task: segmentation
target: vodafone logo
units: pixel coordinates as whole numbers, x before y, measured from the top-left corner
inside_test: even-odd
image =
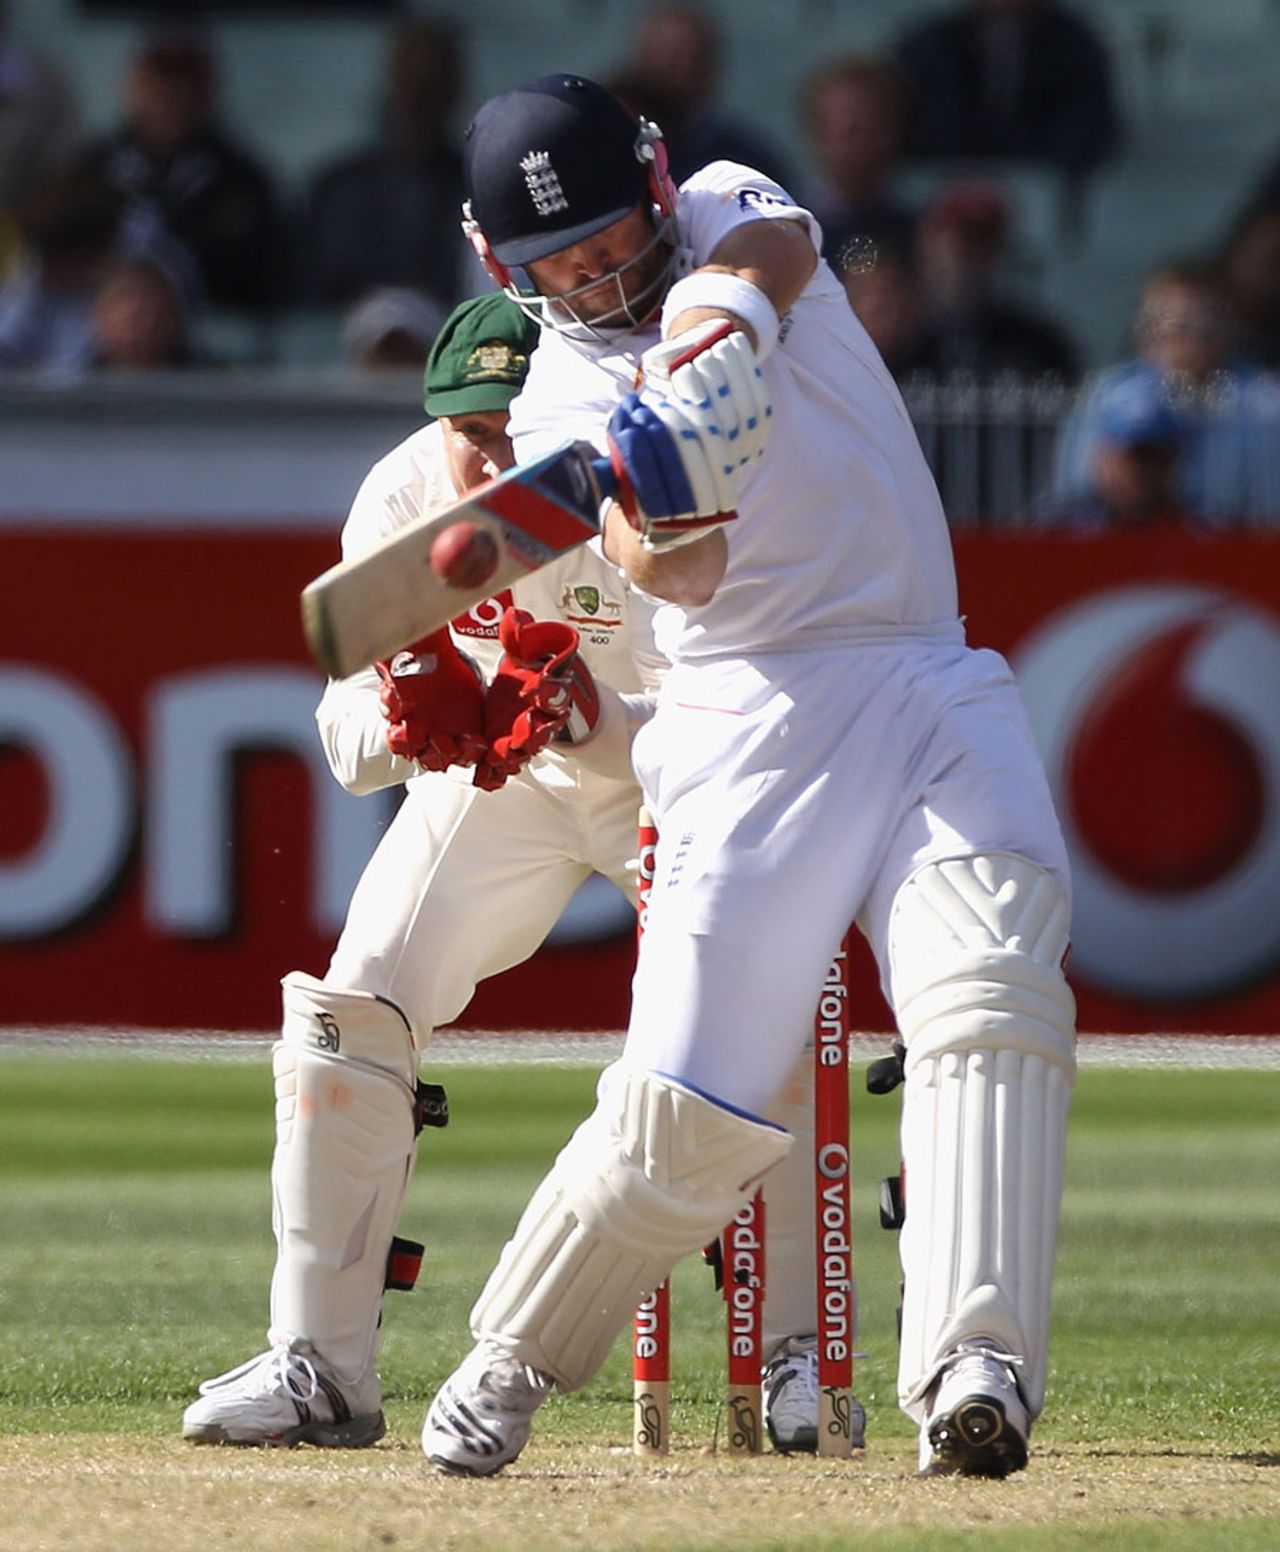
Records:
[[[1109,590],[1054,615],[1011,657],[1046,765],[1071,858],[1075,891],[1072,963],[1081,976],[1113,992],[1159,1000],[1213,997],[1256,980],[1280,964],[1280,620],[1240,596],[1204,587],[1152,584]]]
[[[512,604],[512,592],[508,589],[491,598],[483,600],[450,622],[455,633],[465,636],[494,640],[498,639],[498,628],[503,614]]]

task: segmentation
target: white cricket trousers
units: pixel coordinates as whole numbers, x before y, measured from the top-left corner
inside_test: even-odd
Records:
[[[526,960],[539,947],[579,885],[595,870],[633,894],[638,792],[633,784],[559,766],[514,777],[494,793],[474,788],[466,772],[426,775],[408,784],[405,799],[358,882],[325,981],[336,987],[367,991],[391,999],[409,1016],[420,1047],[437,1025],[451,1021],[467,1006],[478,982]],[[565,1027],[578,1017],[572,986],[565,987]]]
[[[869,940],[887,993],[887,926],[894,895],[909,876],[929,860],[997,849],[1014,852],[1042,865],[1068,890],[1067,860],[1044,772],[1010,670],[1001,656],[941,634],[850,642],[675,667],[664,680],[657,714],[638,734],[633,757],[660,835],[646,931],[638,965],[625,1059],[629,1065],[658,1070],[751,1115],[765,1112],[803,1046],[825,971],[844,933],[855,920]]]
[[[435,1026],[450,1022],[467,1006],[478,982],[525,960],[539,947],[579,885],[594,869],[633,897],[639,787],[559,766],[514,778],[495,793],[480,792],[463,772],[426,776],[411,783],[401,807],[359,881],[325,980],[331,986],[374,993],[394,1001],[410,1017],[420,1054]],[[816,1317],[812,1250],[812,1178],[807,1169],[793,1168],[773,1182],[768,1226],[771,1260],[766,1316],[769,1346],[813,1329]],[[575,1027],[582,1014],[572,981],[564,985],[564,1027]]]

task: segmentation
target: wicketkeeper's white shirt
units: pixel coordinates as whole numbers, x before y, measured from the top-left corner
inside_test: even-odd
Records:
[[[528,611],[537,619],[566,621],[579,631],[581,655],[599,685],[630,697],[633,710],[657,686],[666,665],[653,646],[652,605],[627,584],[621,570],[605,559],[594,540],[517,583],[511,591],[479,604],[452,624],[455,639],[491,678],[501,656],[496,627],[508,602]],[[342,532],[342,554],[347,559],[366,552],[393,531],[458,497],[447,470],[441,423],[434,421],[410,435],[374,465],[361,484]],[[385,742],[386,725],[379,710],[377,674],[371,668],[329,685],[317,713],[322,738],[335,776],[352,791],[368,791],[408,780],[420,774],[414,764],[391,754]],[[571,751],[552,747],[533,760],[531,774],[549,776],[555,767],[576,762]],[[632,780],[624,759],[617,761],[616,779]]]

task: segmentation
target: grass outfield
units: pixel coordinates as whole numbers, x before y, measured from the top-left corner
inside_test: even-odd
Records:
[[[5,1552],[224,1547],[355,1552],[379,1547],[590,1548],[864,1548],[868,1552],[1107,1548],[1250,1552],[1280,1547],[1280,1072],[1083,1070],[1073,1114],[1049,1394],[1029,1470],[1003,1484],[915,1479],[913,1430],[894,1405],[896,1242],[875,1225],[875,1181],[895,1163],[897,1103],[854,1092],[855,1246],[863,1309],[856,1387],[869,1413],[869,1451],[849,1464],[765,1457],[744,1463],[716,1452],[723,1373],[721,1308],[704,1270],[690,1261],[676,1275],[675,1453],[658,1469],[630,1458],[630,1378],[623,1344],[586,1392],[548,1404],[527,1455],[501,1478],[481,1483],[437,1478],[417,1453],[417,1433],[428,1397],[467,1348],[467,1308],[529,1191],[592,1096],[591,1071],[544,1067],[458,1067],[447,1071],[453,1124],[427,1137],[403,1227],[429,1244],[419,1293],[387,1296],[383,1369],[390,1437],[370,1452],[246,1452],[186,1447],[175,1430],[197,1382],[260,1350],[273,1248],[269,1227],[270,1083],[267,1062],[0,1053],[0,1548]]]

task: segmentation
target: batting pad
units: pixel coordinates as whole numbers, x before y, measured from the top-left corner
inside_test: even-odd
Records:
[[[764,1308],[764,1352],[766,1363],[789,1337],[815,1335],[817,1328],[815,1182],[814,1155],[814,1114],[815,1056],[812,1042],[806,1046],[778,1100],[769,1109],[768,1118],[786,1129],[795,1139],[793,1148],[769,1175],[763,1189],[766,1205],[766,1292]]]
[[[1043,1406],[1051,1287],[1063,1177],[1066,1121],[1075,1071],[1074,1000],[1060,968],[1068,939],[1069,910],[1061,889],[1043,869],[1013,854],[993,853],[932,863],[913,876],[895,899],[889,930],[892,990],[906,1050],[902,1132],[907,1208],[900,1248],[904,1279],[899,1388],[903,1409],[922,1422],[926,1395],[948,1354],[961,1342],[993,1342],[1021,1359],[1017,1379],[1031,1417]]]
[[[302,1338],[312,1343],[344,1385],[374,1385],[379,1320],[388,1252],[409,1183],[415,1150],[414,1103],[416,1060],[409,1022],[394,1004],[370,994],[333,988],[297,972],[283,979],[283,1035],[273,1051],[277,1137],[272,1169],[273,1217],[278,1253],[272,1284],[270,1340],[274,1344]]]
[[[793,1139],[777,1127],[728,1110],[668,1077],[612,1065],[601,1075],[595,1111],[568,1142],[532,1198],[471,1314],[474,1337],[496,1343],[514,1358],[552,1376],[561,1390],[572,1391],[592,1378],[641,1299],[656,1288],[677,1261],[715,1237],[752,1197],[761,1177],[787,1154]]]

